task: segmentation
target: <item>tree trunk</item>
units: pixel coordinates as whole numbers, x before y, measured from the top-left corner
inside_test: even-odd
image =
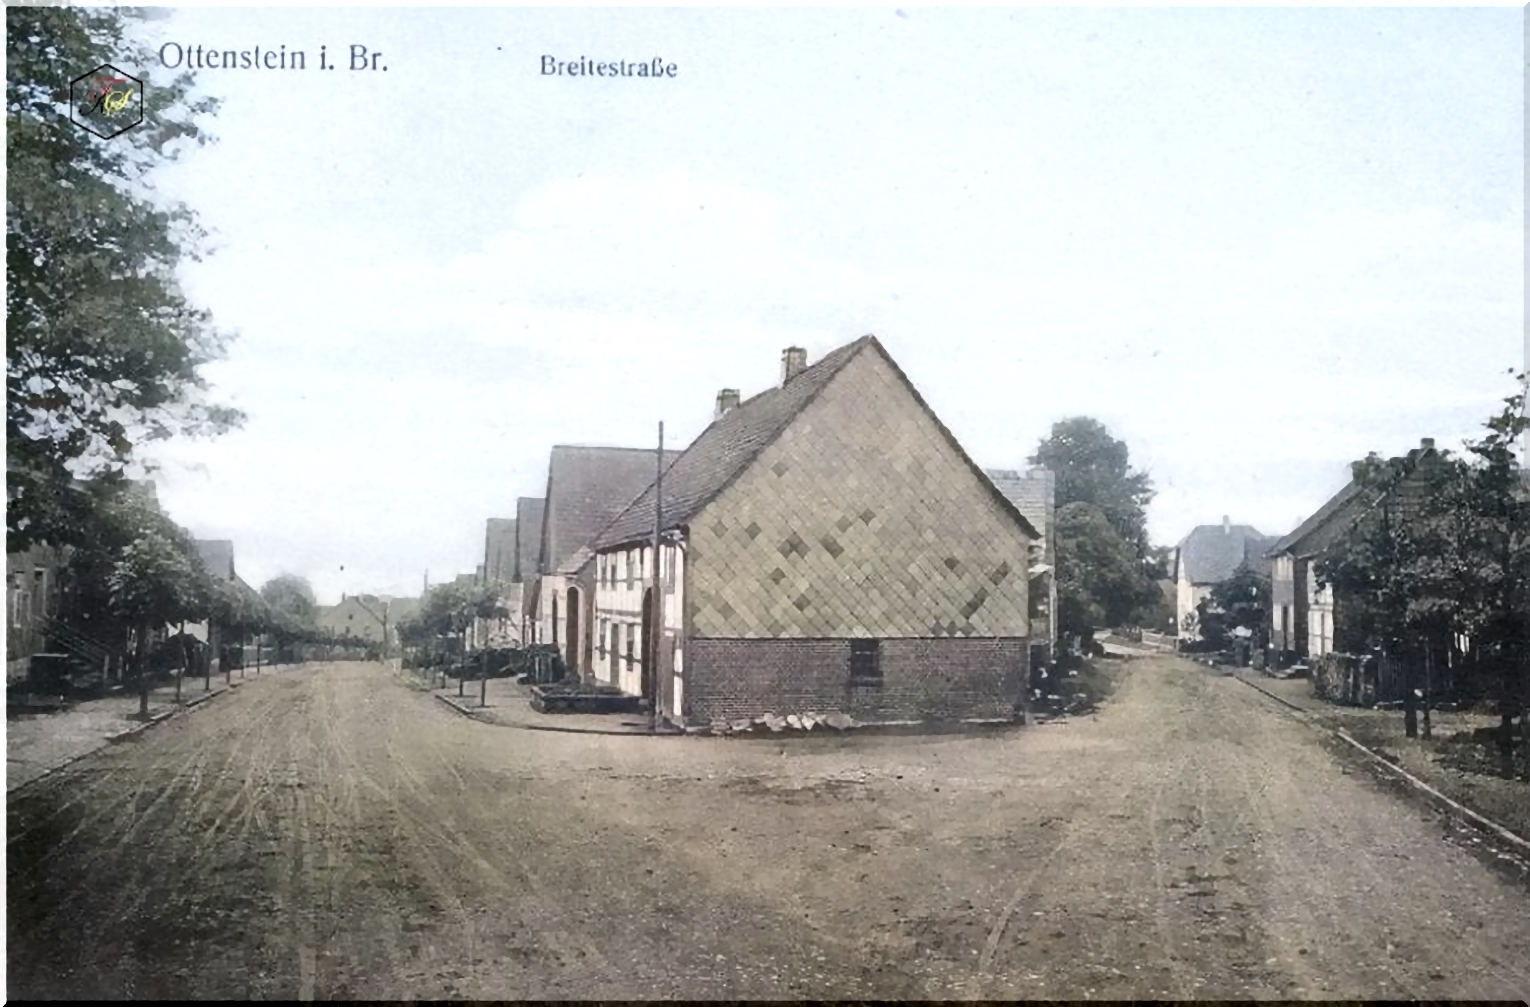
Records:
[[[1432,739],[1432,724],[1431,717],[1433,670],[1433,649],[1431,645],[1426,643],[1424,655],[1424,697],[1422,735],[1425,740]]]
[[[1513,763],[1513,722],[1517,707],[1515,692],[1516,669],[1512,645],[1499,648],[1501,693],[1500,698],[1500,727],[1497,740],[1502,772],[1506,779],[1514,778]]]
[[[1404,649],[1400,649],[1399,655],[1403,692],[1405,734],[1407,738],[1414,739],[1418,737],[1418,715],[1414,681],[1414,661],[1411,659],[1413,655]]]
[[[137,632],[134,647],[133,665],[139,679],[140,703],[139,713],[141,718],[147,719],[149,703],[149,677],[147,673],[146,662],[148,631],[148,626],[146,622],[140,626]]]

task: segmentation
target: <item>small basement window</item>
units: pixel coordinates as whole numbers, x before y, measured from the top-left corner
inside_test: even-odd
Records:
[[[880,664],[880,641],[875,639],[852,639],[851,643],[850,660],[850,679],[853,684],[878,685],[882,684],[882,670]]]

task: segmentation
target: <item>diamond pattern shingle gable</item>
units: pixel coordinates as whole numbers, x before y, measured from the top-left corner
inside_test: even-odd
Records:
[[[873,335],[867,335],[832,351],[784,384],[764,390],[717,419],[665,470],[663,482],[663,522],[666,529],[684,526],[735,480],[768,447],[782,436],[812,437],[812,430],[791,425],[854,357],[868,349],[881,354],[949,442],[987,485],[993,485],[967,455]],[[655,519],[655,487],[651,484],[596,537],[596,549],[628,544],[652,533]],[[994,486],[995,500],[1034,538],[1038,535],[1032,523]],[[877,516],[868,509],[858,516],[867,525]],[[774,475],[784,476],[787,470],[778,463]]]

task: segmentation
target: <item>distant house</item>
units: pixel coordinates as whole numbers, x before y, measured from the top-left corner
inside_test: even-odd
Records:
[[[397,642],[398,624],[418,611],[419,599],[409,598],[388,598],[370,594],[343,595],[341,603],[331,606],[319,606],[314,614],[317,628],[339,637],[350,637],[362,643],[380,646],[387,640],[390,647]]]
[[[515,580],[516,541],[517,535],[515,519],[489,518],[486,525],[484,570],[486,581],[509,584]]]
[[[530,610],[535,641],[555,645],[561,650],[568,668],[576,672],[588,670],[588,656],[593,642],[589,616],[593,610],[593,555],[588,548],[595,535],[654,481],[659,465],[657,449],[559,445],[551,451],[537,566],[538,582]],[[664,464],[670,464],[680,453],[666,450]]]
[[[520,497],[517,502],[515,550],[512,580],[518,582],[534,578],[540,551],[540,539],[543,522],[545,499]]]
[[[517,537],[517,519],[490,519],[486,523],[485,562],[482,567],[484,583],[494,588],[506,613],[504,617],[475,619],[472,633],[473,647],[520,643],[522,622],[520,615],[523,602],[523,587],[516,575]]]
[[[1043,467],[1035,467],[1023,472],[1013,470],[989,469],[985,472],[993,482],[1039,532],[1041,537],[1032,547],[1032,647],[1041,649],[1040,660],[1049,661],[1056,642],[1056,587],[1055,582],[1056,550],[1055,506],[1056,482],[1055,473]]]
[[[36,545],[24,551],[7,554],[7,594],[6,621],[7,683],[28,678],[32,656],[48,651],[54,623],[61,615],[64,602],[64,576],[66,557],[62,552],[46,545]]]
[[[1356,520],[1391,494],[1404,494],[1421,489],[1426,468],[1440,457],[1432,439],[1423,439],[1419,448],[1409,451],[1405,479],[1386,492],[1364,490],[1355,477],[1289,534],[1273,543],[1265,552],[1271,567],[1271,649],[1287,662],[1313,659],[1335,651],[1353,651],[1364,644],[1345,631],[1341,599],[1336,601],[1332,587],[1319,587],[1316,566],[1333,546],[1353,531]],[[1360,463],[1353,464],[1352,471],[1357,471]]]
[[[537,573],[545,499],[520,497],[517,501],[516,540],[513,582],[521,585],[519,616],[520,639],[529,643],[535,639],[532,624],[532,615],[538,590]]]
[[[216,587],[223,591],[226,586],[232,586],[236,578],[233,541],[225,540],[196,540],[195,544],[198,556],[205,570],[213,579]],[[225,660],[224,647],[230,635],[228,628],[217,620],[185,625],[185,629],[188,634],[207,645],[206,658],[211,664],[210,672],[215,674],[220,671]]]
[[[1012,716],[1026,677],[1029,655],[1029,568],[1039,532],[960,447],[875,337],[868,336],[835,350],[810,367],[800,347],[784,351],[781,384],[740,403],[736,390],[724,389],[713,421],[664,473],[661,496],[652,485],[595,538],[595,676],[631,694],[656,696],[661,716],[681,726],[771,713],[844,712],[866,721],[935,718],[1000,718]],[[653,545],[657,509],[662,535],[657,557]]]
[[[1273,540],[1251,526],[1232,524],[1225,515],[1222,524],[1198,526],[1177,545],[1174,556],[1175,607],[1179,639],[1185,642],[1199,640],[1197,606],[1210,595],[1214,586],[1231,577],[1245,562],[1262,571],[1265,551]]]

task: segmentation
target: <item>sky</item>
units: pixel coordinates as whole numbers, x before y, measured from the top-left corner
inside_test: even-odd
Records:
[[[669,446],[688,444],[708,423],[720,387],[755,394],[778,380],[782,348],[802,345],[810,359],[873,332],[981,466],[1020,469],[1056,420],[1085,414],[1105,423],[1158,488],[1148,513],[1153,540],[1166,545],[1221,517],[1283,535],[1345,483],[1351,459],[1469,437],[1512,389],[1504,371],[1524,364],[1524,12],[1519,8],[636,9],[182,8],[151,25],[155,46],[304,50],[306,70],[197,69],[197,90],[223,99],[211,128],[220,141],[164,166],[158,189],[198,211],[215,252],[183,269],[185,291],[235,337],[226,358],[205,368],[216,398],[248,413],[244,428],[216,440],[159,447],[159,496],[172,516],[200,536],[233,539],[239,573],[254,585],[282,571],[308,576],[323,603],[361,590],[407,596],[482,562],[486,518],[513,516],[517,496],[543,496],[552,444],[654,445],[660,420]],[[658,78],[543,75],[543,58],[673,62],[677,73]],[[348,69],[353,45],[366,46],[368,70]]]

